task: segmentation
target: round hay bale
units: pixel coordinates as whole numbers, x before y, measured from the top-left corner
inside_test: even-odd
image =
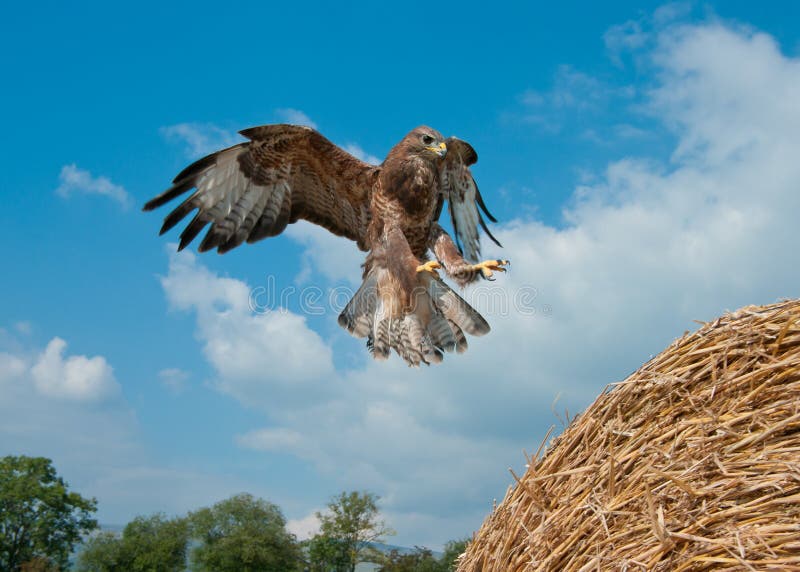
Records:
[[[800,570],[800,301],[789,301],[763,307],[747,307],[722,317],[681,338],[621,383],[611,385],[554,440],[542,458],[529,459],[528,470],[484,522],[459,562],[458,572],[496,571],[691,570]]]

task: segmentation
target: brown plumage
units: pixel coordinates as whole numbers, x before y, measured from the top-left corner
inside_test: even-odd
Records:
[[[503,270],[508,261],[492,260],[474,265],[480,253],[478,225],[499,245],[488,230],[479,210],[492,220],[468,168],[478,157],[471,145],[453,137],[446,140],[435,130],[422,126],[411,131],[393,148],[380,166],[369,165],[341,149],[313,129],[292,125],[265,125],[240,132],[248,141],[211,154],[187,167],[174,180],[170,188],[144,205],[144,210],[153,210],[194,187],[195,191],[165,218],[161,231],[163,235],[193,211],[197,211],[180,236],[179,251],[191,243],[206,226],[210,226],[198,249],[202,252],[216,248],[221,254],[245,242],[251,243],[280,233],[290,224],[302,219],[315,223],[338,235],[352,239],[362,251],[369,251],[364,265],[363,284],[339,317],[339,323],[354,335],[365,338],[374,358],[387,358],[392,348],[411,365],[440,362],[444,351],[465,351],[467,344],[464,332],[481,336],[490,330],[485,319],[442,281],[434,269],[440,267],[461,286]],[[446,199],[456,235],[456,243],[437,223]],[[425,262],[430,249],[438,262]]]

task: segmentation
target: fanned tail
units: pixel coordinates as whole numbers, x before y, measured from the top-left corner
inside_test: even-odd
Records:
[[[419,272],[410,305],[403,303],[404,297],[399,282],[386,268],[375,265],[368,272],[361,286],[338,317],[339,324],[356,337],[367,337],[367,346],[375,359],[387,359],[392,349],[410,365],[440,363],[445,352],[463,353],[467,348],[466,333],[479,337],[489,332],[490,326],[482,316],[436,275],[430,272]]]

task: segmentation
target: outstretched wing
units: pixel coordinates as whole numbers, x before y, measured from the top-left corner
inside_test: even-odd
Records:
[[[379,168],[359,160],[335,145],[316,131],[302,126],[278,124],[251,128],[240,132],[248,141],[217,152],[195,162],[176,176],[171,187],[145,204],[144,210],[149,211],[194,188],[195,192],[166,217],[160,232],[166,233],[195,209],[197,213],[180,235],[179,250],[184,249],[210,222],[210,228],[198,247],[201,252],[217,248],[220,253],[227,252],[245,241],[249,243],[281,233],[287,225],[302,219],[318,224],[336,234],[354,240],[362,250],[366,250],[366,234],[369,221],[369,204],[372,184]]]
[[[477,262],[480,255],[480,244],[478,230],[479,225],[498,246],[502,246],[488,229],[479,209],[493,222],[497,222],[485,205],[478,188],[468,167],[477,162],[477,154],[470,144],[454,137],[446,139],[447,154],[441,169],[441,179],[444,195],[447,200],[452,223],[456,236],[456,243],[464,258],[472,262]]]

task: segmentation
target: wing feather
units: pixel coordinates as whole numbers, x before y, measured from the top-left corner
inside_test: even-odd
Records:
[[[321,225],[335,234],[353,239],[362,250],[366,249],[366,233],[370,218],[369,204],[372,185],[378,168],[359,160],[335,145],[313,129],[292,125],[266,125],[245,130],[240,133],[250,141],[227,148],[196,161],[176,176],[171,187],[145,204],[144,210],[151,210],[161,206],[191,189],[196,190],[166,217],[160,233],[168,232],[194,210],[198,212],[181,234],[179,249],[186,248],[209,223],[209,228],[199,247],[200,252],[217,248],[221,254],[246,242],[250,243],[281,233],[289,223],[302,219]]]
[[[489,230],[480,212],[482,210],[492,222],[496,222],[495,218],[488,210],[468,167],[477,161],[477,154],[470,144],[451,136],[446,142],[448,152],[441,170],[441,178],[443,191],[448,203],[448,207],[455,235],[456,244],[464,257],[469,261],[477,262],[480,256],[479,226],[484,230],[489,238],[499,246],[502,246]]]

